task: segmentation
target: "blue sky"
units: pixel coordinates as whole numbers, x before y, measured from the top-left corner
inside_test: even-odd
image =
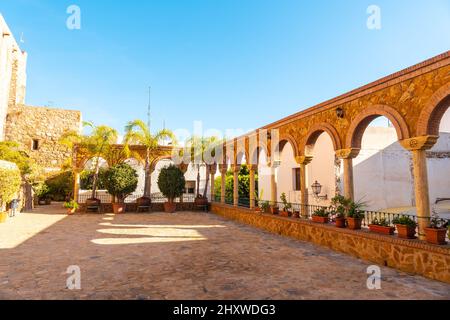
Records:
[[[161,0],[157,1],[57,0],[0,0],[0,10],[18,40],[23,32],[22,48],[29,53],[27,104],[46,105],[82,110],[84,119],[113,126],[122,131],[126,121],[137,118],[146,119],[148,85],[152,85],[152,114],[153,128],[161,128],[164,120],[167,127],[192,129],[194,120],[203,120],[204,127],[222,130],[233,128],[253,129],[284,117],[450,49],[450,2],[446,0],[373,0],[319,1],[281,0]],[[81,30],[66,29],[67,6],[77,4],[81,10]],[[368,5],[377,4],[381,10],[381,30],[369,30],[366,26]]]

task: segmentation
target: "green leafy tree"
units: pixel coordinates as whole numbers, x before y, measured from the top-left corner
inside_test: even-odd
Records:
[[[238,176],[238,191],[240,199],[250,199],[250,172],[247,165],[243,164],[240,169]],[[234,178],[232,170],[228,170],[226,174],[226,183],[225,194],[227,201],[231,201],[233,198],[234,182]],[[220,198],[221,192],[221,177],[217,177],[215,180],[215,194],[216,198]],[[255,199],[258,192],[258,177],[255,173]]]
[[[136,190],[138,182],[138,176],[135,170],[129,165],[124,163],[110,167],[105,173],[105,181],[104,181],[107,191],[117,199],[120,204],[131,194]]]
[[[183,193],[185,186],[185,178],[183,172],[177,167],[173,165],[169,166],[161,169],[158,179],[157,183],[160,190],[163,195],[168,198],[168,203],[173,203],[174,199],[183,195]]]
[[[83,126],[91,130],[90,134],[83,135],[76,131],[69,131],[64,134],[61,139],[60,142],[72,149],[76,145],[88,151],[88,156],[92,157],[94,165],[94,174],[92,192],[91,198],[96,198],[96,193],[97,189],[101,158],[110,150],[111,146],[117,143],[118,137],[118,132],[112,128],[104,125],[96,126],[91,122],[84,122]]]
[[[214,148],[220,142],[219,138],[213,136],[209,137],[201,137],[193,136],[187,141],[187,145],[191,148],[192,152],[191,156],[194,160],[194,164],[197,170],[197,189],[196,191],[197,197],[200,197],[200,170],[203,165],[206,169],[206,176],[205,187],[202,194],[203,198],[206,198],[208,190],[209,185],[210,173],[210,167],[211,163],[207,163],[209,159],[213,159],[215,155]],[[212,153],[208,156],[208,152]]]
[[[156,150],[159,146],[160,142],[166,139],[171,139],[174,146],[176,142],[174,134],[170,130],[164,129],[152,134],[150,129],[148,125],[141,120],[135,120],[128,123],[125,129],[126,134],[124,139],[125,145],[126,150],[129,150],[129,146],[132,144],[141,145],[146,148],[145,167],[145,176],[144,193],[144,197],[151,197],[151,167],[150,159],[152,152]]]
[[[4,210],[5,205],[11,201],[19,190],[21,185],[21,178],[20,171],[16,169],[10,169],[0,168],[0,211]]]

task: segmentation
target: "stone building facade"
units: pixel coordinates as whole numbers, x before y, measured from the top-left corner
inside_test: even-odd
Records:
[[[20,49],[5,21],[0,13],[0,141],[4,140],[17,142],[25,152],[31,156],[39,164],[48,170],[57,170],[70,155],[70,150],[59,144],[59,139],[66,130],[81,131],[81,112],[77,111],[31,106],[25,105],[27,53]]]
[[[80,131],[81,127],[81,112],[77,111],[20,105],[16,105],[9,109],[6,121],[5,136],[5,140],[18,142],[27,153],[40,165],[48,169],[59,169],[65,160],[71,156],[71,151],[59,143],[60,138],[66,130]]]

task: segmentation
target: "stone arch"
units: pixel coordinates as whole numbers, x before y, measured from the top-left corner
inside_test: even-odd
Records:
[[[268,146],[264,143],[262,142],[258,142],[258,145],[250,150],[250,146],[247,153],[249,157],[247,159],[248,164],[256,165],[258,164],[259,166],[259,160],[261,151],[264,150],[267,158],[269,155],[269,150]]]
[[[389,119],[393,125],[397,133],[398,140],[408,139],[410,136],[409,130],[406,122],[399,112],[391,107],[384,105],[374,105],[367,108],[360,112],[352,122],[346,136],[346,148],[353,148],[360,149],[363,135],[366,129],[371,122],[378,117],[383,116]]]
[[[157,163],[164,160],[172,160],[172,155],[164,155],[156,158],[151,161],[150,164],[151,171],[155,170]]]
[[[307,145],[314,145],[320,135],[325,132],[329,135],[331,139],[333,144],[334,150],[342,149],[342,144],[338,132],[335,127],[328,123],[319,123],[312,126],[309,130],[306,136],[301,145],[300,150],[301,154],[305,155],[305,150]]]
[[[417,125],[417,135],[420,136],[432,135],[439,136],[439,130],[440,122],[444,114],[450,105],[450,82],[438,89],[427,102],[424,109],[421,111]]]
[[[278,148],[280,155],[288,142],[290,144],[292,148],[294,153],[294,157],[300,156],[298,145],[296,139],[291,135],[287,134],[283,134],[280,136],[280,140],[278,144]]]

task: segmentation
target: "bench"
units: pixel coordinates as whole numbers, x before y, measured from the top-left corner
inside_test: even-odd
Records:
[[[137,210],[136,213],[142,212],[140,211],[142,210],[144,212],[150,212],[151,206],[149,205],[139,205],[141,206],[137,206]]]

